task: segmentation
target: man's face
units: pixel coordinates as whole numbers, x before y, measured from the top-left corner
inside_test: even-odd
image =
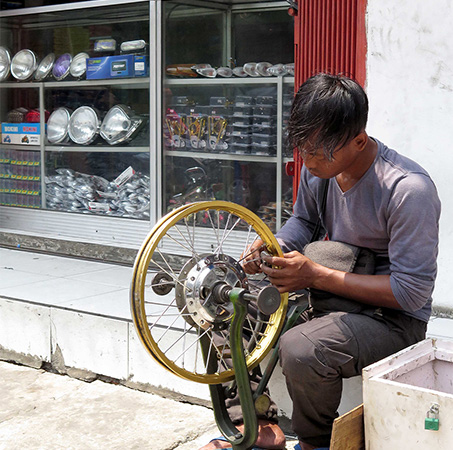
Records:
[[[345,171],[353,171],[361,153],[358,149],[356,138],[354,138],[346,144],[336,149],[330,159],[327,158],[322,149],[308,152],[303,150],[300,151],[304,164],[309,172],[314,176],[325,179],[334,177]]]

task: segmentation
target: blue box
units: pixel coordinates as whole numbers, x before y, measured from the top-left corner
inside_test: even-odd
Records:
[[[134,55],[134,67],[135,77],[147,77],[149,74],[149,63],[148,56],[146,55]]]
[[[4,144],[29,145],[40,145],[41,142],[40,125],[39,123],[1,123],[1,142]]]
[[[95,58],[88,58],[87,63],[87,68],[86,79],[103,79],[135,77],[134,62],[134,55],[117,55],[115,56],[110,56]]]

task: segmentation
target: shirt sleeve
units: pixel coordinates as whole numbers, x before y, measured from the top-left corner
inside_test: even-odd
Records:
[[[296,251],[302,252],[305,246],[310,240],[316,225],[319,216],[317,199],[320,199],[321,180],[317,178],[308,176],[306,169],[302,168],[301,179],[299,186],[293,214],[277,233],[276,236],[282,248],[283,252]]]
[[[387,222],[389,238],[390,281],[393,294],[403,310],[413,312],[419,310],[430,300],[433,289],[437,271],[438,240],[440,209],[440,203],[435,186],[430,178],[421,173],[411,173],[399,180],[394,187],[388,210],[389,217]]]

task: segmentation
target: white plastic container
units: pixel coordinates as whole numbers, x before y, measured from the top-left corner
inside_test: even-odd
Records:
[[[365,433],[366,450],[399,449],[424,449],[453,450],[453,341],[444,341],[433,339],[427,339],[417,344],[365,368],[363,372],[363,390]],[[427,417],[434,419],[438,417],[438,430],[425,429],[436,424],[433,420],[424,421]],[[438,416],[429,411],[438,405]]]

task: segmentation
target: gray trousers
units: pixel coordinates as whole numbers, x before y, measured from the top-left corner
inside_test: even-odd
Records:
[[[426,323],[408,316],[398,311],[373,308],[360,313],[333,312],[317,316],[307,312],[301,316],[302,323],[289,330],[281,337],[279,349],[282,369],[293,404],[292,428],[301,441],[317,446],[329,447],[333,421],[338,415],[337,411],[342,393],[342,379],[360,375],[364,367],[405,348],[423,339],[426,332]]]

